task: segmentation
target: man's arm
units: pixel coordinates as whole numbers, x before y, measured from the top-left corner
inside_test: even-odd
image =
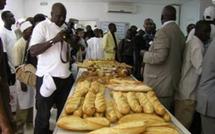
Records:
[[[64,34],[63,32],[59,32],[54,38],[48,41],[36,44],[31,46],[30,49],[30,53],[32,56],[36,56],[44,52],[51,47],[52,47],[53,44],[60,41],[63,41]]]
[[[144,55],[143,59],[144,63],[149,64],[160,64],[166,61],[167,58],[169,54],[169,50],[170,44],[169,40],[166,34],[167,33],[165,33],[160,30],[156,35],[152,45],[150,49],[150,51],[144,53]]]
[[[0,93],[0,129],[2,132],[0,133],[5,134],[12,134],[12,129],[10,125],[9,124],[9,120],[5,117],[7,117],[5,113],[3,102],[5,100],[3,100],[1,92]],[[0,81],[1,83],[1,79]]]

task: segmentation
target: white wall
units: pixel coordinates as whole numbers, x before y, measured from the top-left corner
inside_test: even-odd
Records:
[[[3,11],[6,10],[9,10],[14,14],[15,18],[19,18],[24,16],[24,4],[23,6],[24,0],[7,0],[6,3],[6,5]],[[1,19],[0,20],[0,25],[3,25],[3,23]],[[0,11],[0,15],[1,13],[2,11]]]
[[[143,24],[144,19],[149,17],[153,19],[155,22],[158,29],[161,25],[160,20],[160,15],[163,7],[168,4],[178,3],[181,4],[181,21],[180,21],[182,29],[185,33],[187,24],[192,23],[190,22],[194,23],[199,20],[200,4],[199,0],[185,0],[181,2],[176,1],[162,1],[164,2],[158,1],[148,1],[144,3],[136,3],[137,7],[137,13],[135,14],[126,14],[108,13],[106,12],[107,8],[107,2],[86,2],[78,1],[66,0],[62,0],[59,2],[61,2],[66,6],[67,10],[67,18],[76,18],[80,20],[90,20],[103,21],[124,22],[128,22],[133,25],[137,25],[141,29]],[[25,17],[32,16],[36,14],[37,13],[43,13],[49,16],[50,16],[50,12],[52,4],[60,1],[58,0],[24,0],[24,12]],[[48,3],[48,5],[46,6],[41,6],[39,2],[44,1]]]
[[[158,27],[160,26],[160,17],[161,11],[164,6],[168,4],[170,4],[170,2],[166,2],[162,4],[159,2],[157,5],[155,2],[151,3],[150,2],[146,3],[137,3],[137,6],[138,10],[136,14],[125,14],[107,13],[106,11],[107,7],[107,3],[105,2],[75,2],[67,0],[61,0],[61,1],[66,7],[68,12],[67,17],[71,17],[76,18],[82,20],[92,20],[105,21],[124,22],[128,22],[142,28],[143,23],[144,19],[150,17],[154,20]],[[31,1],[29,0],[25,0],[25,16],[31,16],[39,12],[43,13],[47,15],[50,15],[50,11],[51,5],[55,2],[57,2],[57,0],[49,0],[47,6],[40,6],[40,4],[41,0],[37,0]]]
[[[200,21],[200,0],[191,0],[193,1],[188,1],[182,4],[181,9],[181,19],[180,24],[181,22],[181,28],[182,30],[185,34],[186,36],[186,28],[188,24],[193,23],[195,24],[199,19]]]

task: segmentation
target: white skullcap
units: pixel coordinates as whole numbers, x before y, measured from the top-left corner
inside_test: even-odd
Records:
[[[21,22],[20,28],[21,32],[22,32],[28,28],[32,26],[33,25],[29,22],[31,21],[26,21],[22,23]]]
[[[210,6],[206,8],[204,12],[204,20],[209,21],[213,21],[215,18],[215,7],[214,6]]]

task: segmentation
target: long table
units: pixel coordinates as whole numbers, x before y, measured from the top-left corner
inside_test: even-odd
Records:
[[[172,122],[178,129],[180,133],[181,134],[191,134],[176,118],[167,110],[169,113],[171,117],[172,121]],[[53,134],[86,134],[86,132],[81,132],[71,131],[67,131],[60,128],[56,126],[54,130]],[[79,78],[84,71],[85,71],[87,70],[83,69],[80,68],[77,75],[76,79],[76,81],[78,77]],[[74,82],[76,83],[74,83],[69,95],[69,96],[73,94],[77,81]]]

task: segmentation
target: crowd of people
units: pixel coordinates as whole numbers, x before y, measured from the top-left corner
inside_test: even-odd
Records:
[[[62,3],[56,3],[52,5],[51,18],[41,14],[37,14],[33,17],[29,17],[16,25],[17,29],[11,29],[16,22],[14,15],[11,11],[3,11],[1,15],[4,24],[0,31],[0,113],[0,133],[5,134],[24,134],[24,130],[25,126],[34,122],[34,134],[48,134],[53,132],[49,130],[50,109],[54,106],[57,110],[57,118],[59,117],[74,81],[74,77],[71,70],[72,64],[86,60],[115,60],[119,62],[123,62],[131,66],[133,76],[137,79],[152,87],[155,91],[161,103],[189,130],[194,122],[194,118],[201,125],[203,134],[214,134],[215,130],[215,113],[214,98],[215,92],[214,88],[215,76],[214,72],[215,64],[214,58],[215,50],[214,42],[215,24],[215,8],[211,6],[205,9],[204,17],[195,24],[189,24],[187,28],[187,34],[186,38],[176,23],[176,11],[174,7],[170,5],[165,6],[161,14],[161,20],[162,26],[157,29],[154,21],[150,18],[144,19],[143,29],[139,29],[134,25],[130,26],[123,39],[119,40],[116,35],[117,27],[113,22],[108,25],[108,32],[98,28],[92,29],[90,25],[86,25],[86,30],[82,28],[74,28],[74,22],[70,21],[65,23],[67,11],[65,7]],[[33,87],[16,79],[16,70],[21,64],[32,64],[36,69],[36,86]],[[0,0],[0,9],[3,9],[6,3],[5,0]],[[35,121],[33,118],[33,109],[34,105],[36,110],[35,115]]]

